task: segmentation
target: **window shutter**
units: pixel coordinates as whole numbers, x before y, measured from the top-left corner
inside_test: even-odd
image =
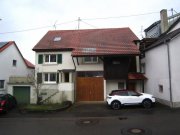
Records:
[[[37,73],[37,84],[41,84],[42,82],[42,73]]]
[[[57,73],[57,77],[56,82],[59,83],[59,73]]]
[[[62,62],[62,54],[58,54],[58,64],[61,64]]]
[[[43,64],[43,55],[38,55],[38,64]]]

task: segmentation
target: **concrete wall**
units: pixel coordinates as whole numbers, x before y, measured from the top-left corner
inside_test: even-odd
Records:
[[[16,45],[11,45],[2,52],[0,54],[0,63],[1,61],[0,67],[1,71],[0,69],[0,80],[5,80],[5,89],[1,89],[1,90],[5,90],[6,92],[8,85],[7,87],[7,83],[9,82],[9,77],[12,76],[20,76],[25,77],[29,74],[32,73],[33,70],[28,68],[27,67],[24,62],[23,58],[22,57],[15,46]],[[14,68],[13,64],[13,60],[17,60],[17,64]]]

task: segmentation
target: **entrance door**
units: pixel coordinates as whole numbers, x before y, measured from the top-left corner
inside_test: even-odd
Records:
[[[79,101],[103,101],[104,99],[104,79],[101,77],[77,77],[76,90],[77,90],[76,93],[76,100]]]

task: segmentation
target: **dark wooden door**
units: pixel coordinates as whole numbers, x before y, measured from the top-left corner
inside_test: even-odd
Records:
[[[103,96],[104,98],[104,79],[101,77],[79,77],[77,78],[76,89],[76,100],[79,101],[102,101],[104,100]]]

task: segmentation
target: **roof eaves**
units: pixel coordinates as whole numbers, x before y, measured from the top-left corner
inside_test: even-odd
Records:
[[[161,37],[160,37],[158,41],[157,41],[153,44],[146,48],[144,51],[147,51],[158,46],[171,41],[171,39],[178,35],[179,33],[180,35],[180,28],[178,29],[177,29],[174,31],[170,33],[165,35],[164,33]]]

